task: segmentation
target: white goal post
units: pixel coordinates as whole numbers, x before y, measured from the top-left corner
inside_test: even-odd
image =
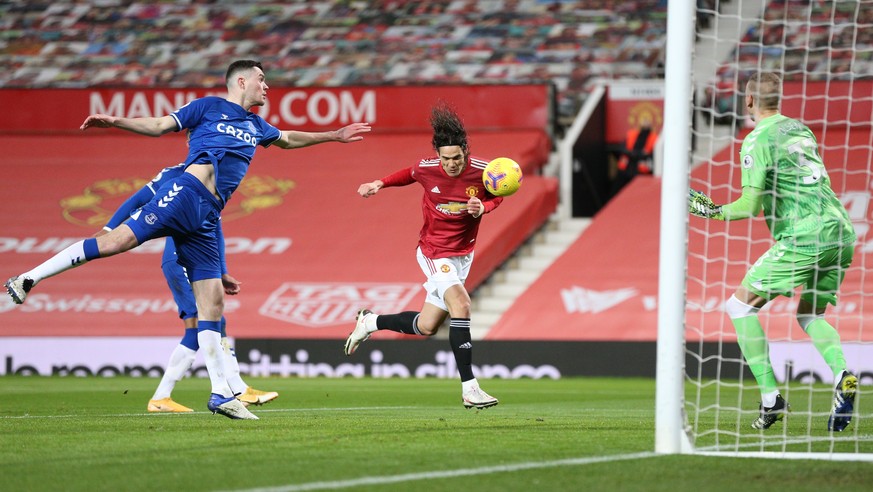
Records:
[[[662,175],[659,261],[657,366],[655,451],[662,453],[688,452],[692,445],[685,433],[684,392],[684,366],[685,271],[688,217],[687,204],[688,173],[690,165],[690,145],[692,86],[690,53],[693,47],[693,24],[695,3],[691,0],[673,0],[668,3],[665,78],[664,124],[661,138],[665,142]]]
[[[873,0],[732,0],[724,5],[719,1],[672,0],[668,3],[660,228],[655,452],[664,454],[685,453],[722,456],[873,461],[873,399],[865,399],[867,388],[873,388],[873,272],[873,231],[868,233],[873,207]],[[757,413],[760,393],[739,351],[735,331],[722,305],[741,281],[745,272],[773,242],[762,217],[718,225],[699,219],[689,220],[687,201],[689,187],[710,193],[718,204],[737,199],[740,193],[739,145],[751,127],[742,106],[742,89],[750,72],[773,71],[784,77],[783,113],[807,124],[815,132],[832,187],[848,210],[858,235],[853,264],[840,290],[838,306],[829,306],[826,318],[840,333],[848,366],[860,379],[852,423],[844,432],[830,433],[826,427],[833,394],[832,375],[795,319],[796,297],[773,300],[759,315],[770,344],[771,359],[780,388],[793,410],[785,419],[764,432],[750,428]]]

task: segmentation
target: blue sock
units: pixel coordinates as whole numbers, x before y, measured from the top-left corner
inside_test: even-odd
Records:
[[[213,331],[220,334],[221,332],[221,321],[205,321],[199,320],[198,323],[197,332],[207,331]]]
[[[185,333],[180,343],[182,345],[196,352],[199,348],[199,343],[197,337],[198,328],[186,328]]]
[[[83,241],[83,248],[85,259],[89,261],[96,258],[99,258],[100,256],[96,238],[88,238]]]

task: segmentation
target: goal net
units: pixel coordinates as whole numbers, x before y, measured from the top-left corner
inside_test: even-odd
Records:
[[[662,251],[660,292],[663,311],[681,304],[681,354],[674,353],[676,339],[666,335],[678,321],[659,313],[658,430],[656,445],[659,451],[812,458],[873,460],[873,398],[866,398],[873,382],[873,232],[870,228],[873,179],[873,0],[731,0],[696,1],[696,33],[690,33],[692,57],[690,95],[672,102],[668,93],[665,109],[665,167],[663,179],[661,248],[680,248],[685,260],[678,264],[664,260],[672,253]],[[683,184],[709,194],[716,203],[731,203],[741,195],[740,145],[753,126],[746,113],[743,90],[749,75],[761,71],[774,71],[784,78],[781,112],[804,122],[814,131],[831,186],[848,211],[858,236],[853,263],[841,285],[837,306],[829,306],[825,319],[839,332],[848,368],[860,381],[852,423],[841,433],[826,430],[834,396],[834,375],[796,319],[799,296],[774,298],[758,315],[769,343],[769,354],[780,391],[792,409],[785,419],[762,431],[750,427],[759,412],[760,392],[738,347],[735,329],[723,307],[752,265],[775,242],[762,217],[728,222],[689,217],[674,195],[683,192]],[[688,54],[672,51],[681,47],[681,24],[668,24],[667,90],[684,76],[674,70]],[[672,407],[667,402],[671,356],[684,380],[676,395],[685,401]],[[691,161],[669,169],[670,156],[689,156]],[[667,280],[678,269],[683,270],[683,285],[673,285]],[[683,125],[670,141],[666,124]],[[680,234],[669,227],[680,221]],[[690,106],[694,116],[680,114]],[[682,434],[664,441],[665,434]]]

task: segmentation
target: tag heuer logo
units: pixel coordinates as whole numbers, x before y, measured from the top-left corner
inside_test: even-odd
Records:
[[[259,311],[261,315],[293,324],[316,328],[341,324],[347,324],[353,327],[357,311],[363,307],[378,313],[393,313],[402,311],[418,292],[421,284],[355,283],[302,283],[286,282],[271,294]]]

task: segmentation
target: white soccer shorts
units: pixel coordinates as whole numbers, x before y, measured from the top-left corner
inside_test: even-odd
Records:
[[[431,259],[424,256],[419,247],[416,252],[417,260],[421,269],[427,278],[426,282],[422,284],[427,294],[425,301],[445,311],[449,311],[443,299],[446,290],[455,285],[464,285],[473,261],[474,253],[472,252],[467,255],[435,259]]]

